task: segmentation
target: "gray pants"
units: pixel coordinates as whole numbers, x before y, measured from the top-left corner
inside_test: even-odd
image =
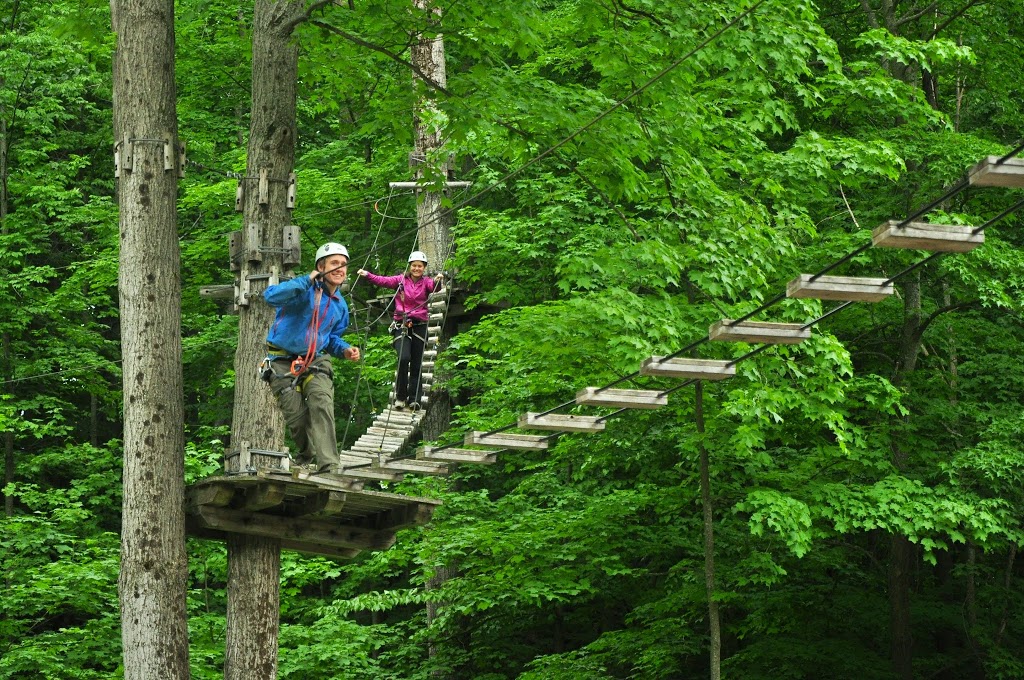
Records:
[[[328,466],[336,466],[339,462],[335,424],[333,370],[330,355],[321,355],[310,364],[314,370],[300,377],[293,388],[294,376],[290,374],[290,360],[279,360],[272,363],[274,375],[270,382],[271,389],[276,397],[297,450],[295,457],[298,462],[303,464],[314,461],[322,469]]]

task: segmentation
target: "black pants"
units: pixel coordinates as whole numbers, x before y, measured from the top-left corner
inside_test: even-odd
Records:
[[[396,400],[411,403],[418,403],[421,395],[420,378],[422,358],[427,330],[427,324],[423,322],[397,328],[392,331],[393,338],[393,345],[396,351],[398,363],[395,390]]]

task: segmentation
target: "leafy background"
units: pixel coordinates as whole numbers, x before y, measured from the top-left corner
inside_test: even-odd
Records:
[[[612,418],[604,435],[560,437],[548,451],[503,453],[494,467],[458,469],[449,479],[409,479],[386,489],[444,501],[429,526],[404,531],[393,549],[344,562],[287,553],[282,557],[280,670],[284,678],[682,678],[708,675],[708,627],[698,473],[699,442],[710,452],[723,665],[730,678],[898,678],[891,654],[893,588],[909,597],[914,677],[1022,677],[1023,597],[1016,553],[1022,539],[1022,238],[1016,213],[986,230],[986,245],[968,255],[940,258],[899,282],[897,296],[875,305],[855,305],[816,326],[811,341],[741,361],[736,378],[705,388],[706,433],[697,435],[692,390],[673,392],[667,409]],[[755,310],[799,273],[818,270],[870,240],[870,229],[938,198],[980,158],[1012,150],[1022,129],[1024,7],[1019,0],[930,4],[767,2],[630,100],[535,164],[532,159],[588,124],[750,6],[733,0],[694,4],[588,0],[468,1],[443,8],[449,91],[438,100],[460,177],[490,191],[460,208],[453,263],[480,322],[464,325],[441,357],[457,407],[447,441],[561,404],[581,387],[615,381],[651,354],[667,354],[705,336],[709,323]],[[118,568],[121,448],[116,216],[111,151],[111,36],[107,5],[96,0],[53,1],[0,7],[0,199],[0,422],[13,467],[0,528],[0,678],[107,678],[119,676]],[[309,251],[324,239],[341,240],[374,271],[396,271],[413,245],[412,197],[387,194],[387,182],[406,178],[414,92],[404,58],[419,20],[403,1],[329,6],[300,29],[299,198],[294,216]],[[217,472],[229,429],[236,323],[220,303],[198,297],[199,286],[228,283],[226,235],[239,227],[230,172],[242,171],[248,126],[250,6],[225,0],[177,1],[179,119],[191,162],[180,192],[188,482]],[[222,676],[226,564],[224,546],[190,539],[190,655],[194,678]],[[374,292],[357,286],[351,297],[367,358],[363,367],[339,366],[338,410],[352,417],[349,441],[386,398],[392,357],[364,302]],[[970,188],[937,205],[929,220],[981,225],[1020,200],[1017,191]],[[839,275],[893,275],[921,258],[921,253],[870,250],[844,263]],[[817,301],[785,300],[764,318],[803,322],[827,311]],[[703,345],[704,358],[740,358],[749,346]],[[897,550],[909,550],[913,570],[894,586]],[[440,603],[440,617],[427,625],[427,602]]]

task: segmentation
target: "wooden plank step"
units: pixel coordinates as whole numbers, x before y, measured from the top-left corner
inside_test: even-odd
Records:
[[[435,350],[425,350],[422,355],[424,361],[433,361],[436,359],[437,351]]]
[[[442,328],[440,324],[434,325],[428,325],[427,330],[428,336],[436,336],[440,334]]]
[[[401,471],[383,470],[371,467],[361,467],[352,469],[339,469],[339,473],[333,473],[342,477],[356,479],[375,481],[400,481],[404,479],[404,475]]]
[[[572,414],[547,414],[542,416],[532,412],[528,412],[519,416],[517,426],[521,429],[533,429],[549,431],[582,432],[596,432],[603,431],[606,427],[605,422],[599,420],[597,416],[584,416]]]
[[[723,360],[711,360],[682,357],[667,359],[661,356],[652,356],[642,362],[639,372],[641,375],[674,377],[683,379],[722,380],[735,376],[736,367],[734,363]]]
[[[397,459],[393,460],[388,460],[373,467],[390,471],[419,474],[444,476],[450,474],[450,471],[447,464],[436,461],[412,459]]]
[[[393,420],[388,422],[382,421],[374,422],[363,435],[373,435],[380,439],[381,436],[391,438],[406,438],[414,432],[416,428],[413,424],[396,422]]]
[[[447,307],[447,302],[443,299],[428,303],[428,310],[431,312],[444,312]],[[226,286],[229,288],[234,288],[231,286]]]
[[[465,445],[474,445],[491,446],[503,448],[524,449],[548,449],[548,442],[545,436],[539,435],[513,434],[502,432],[490,434],[478,431],[466,434],[464,441]]]
[[[872,247],[903,248],[940,252],[951,252],[960,253],[969,252],[984,243],[984,232],[972,233],[975,227],[958,225],[944,225],[921,222],[911,222],[900,229],[898,220],[890,220],[872,230]]]
[[[805,298],[827,300],[869,302],[881,301],[894,293],[894,284],[884,278],[845,277],[839,276],[819,276],[815,278],[809,274],[802,274],[787,284],[787,298]]]
[[[624,408],[655,409],[668,404],[667,396],[655,390],[635,390],[587,387],[577,392],[575,400],[577,404]]]
[[[709,339],[723,341],[738,341],[752,343],[777,344],[797,344],[810,337],[810,328],[803,328],[802,324],[745,321],[734,325],[731,319],[724,319],[710,326],[709,333]]]
[[[402,439],[389,439],[382,442],[380,438],[372,439],[365,439],[361,437],[354,442],[350,447],[353,451],[358,451],[371,454],[394,452],[400,449],[404,446],[406,440]]]
[[[1024,159],[1016,157],[1006,159],[1000,164],[1000,156],[988,156],[973,167],[968,174],[969,183],[974,186],[978,186],[1020,188],[1024,187]]]
[[[370,427],[366,432],[367,435],[372,435],[397,438],[406,438],[416,430],[407,426],[397,426],[393,423],[389,423],[385,428],[382,423],[380,427]]]
[[[446,289],[443,288],[439,289],[435,289],[435,291],[428,296],[428,301],[431,302],[445,301],[447,298],[447,293]]]
[[[497,452],[480,450],[448,448],[436,451],[431,447],[422,447],[417,450],[417,459],[435,461],[441,461],[457,463],[468,463],[491,464],[495,463],[497,458]]]
[[[406,439],[386,439],[382,440],[380,437],[370,438],[365,438],[361,437],[354,442],[350,448],[353,450],[359,450],[375,452],[397,451],[405,445]]]
[[[397,410],[389,407],[389,408],[377,415],[374,419],[374,423],[378,426],[391,425],[411,427],[415,428],[418,422],[420,417],[412,412],[407,410]]]
[[[439,312],[435,313],[430,313],[427,320],[431,323],[437,322],[439,324],[443,322],[445,315],[442,313]]]

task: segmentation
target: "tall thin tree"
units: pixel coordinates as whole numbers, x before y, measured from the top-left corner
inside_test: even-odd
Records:
[[[284,443],[284,421],[269,389],[257,379],[255,367],[266,353],[265,336],[273,318],[273,308],[260,301],[272,268],[281,271],[283,232],[290,219],[287,179],[294,169],[296,137],[296,92],[298,77],[298,47],[292,34],[297,26],[308,19],[311,12],[328,4],[329,0],[307,3],[303,0],[255,0],[252,36],[252,84],[251,117],[243,207],[243,223],[256,227],[245,233],[258,234],[259,243],[247,244],[248,252],[260,252],[259,257],[246,261],[244,274],[251,280],[250,303],[240,309],[238,344],[235,357],[236,379],[231,445],[235,448],[247,441],[252,447],[280,450]],[[227,680],[255,680],[276,678],[279,623],[279,592],[280,540],[234,534],[227,539],[229,564],[225,674]],[[259,190],[258,178],[266,177],[264,196]]]
[[[120,259],[119,288],[123,364],[124,432],[122,551],[119,584],[125,678],[189,678],[184,496],[183,376],[182,372],[180,255],[177,231],[177,152],[177,131],[173,0],[111,0],[112,25],[117,37],[114,65],[114,134],[119,154]],[[172,168],[164,168],[169,156]]]

